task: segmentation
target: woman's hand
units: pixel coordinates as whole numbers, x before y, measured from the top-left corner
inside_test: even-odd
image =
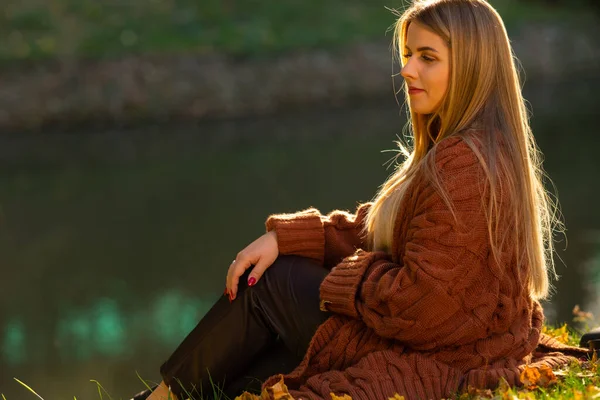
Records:
[[[279,254],[276,231],[270,231],[260,237],[238,253],[236,258],[230,266],[227,274],[226,283],[227,292],[231,301],[235,298],[237,294],[239,279],[247,269],[254,265],[254,267],[250,273],[248,279],[248,285],[253,286],[273,263]]]

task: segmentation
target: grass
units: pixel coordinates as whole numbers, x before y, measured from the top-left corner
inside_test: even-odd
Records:
[[[104,2],[93,0],[9,0],[0,7],[0,34],[5,40],[0,41],[0,60],[6,61],[62,58],[91,59],[119,57],[127,54],[214,53],[253,56],[305,48],[321,48],[334,47],[363,40],[385,39],[386,30],[394,21],[394,15],[385,7],[400,9],[407,0],[290,0],[286,1],[268,0],[257,2],[242,0],[119,0]],[[542,1],[533,2],[525,0],[490,0],[510,26],[522,22],[580,20],[590,13],[581,0],[559,2],[557,6],[549,7]]]

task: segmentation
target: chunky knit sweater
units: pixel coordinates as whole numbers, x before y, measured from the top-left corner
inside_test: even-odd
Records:
[[[502,377],[512,385],[519,385],[519,375],[526,364],[556,367],[585,356],[586,350],[564,345],[541,333],[543,314],[540,304],[529,296],[525,279],[529,267],[516,264],[510,242],[501,249],[499,264],[491,255],[481,191],[482,168],[472,149],[459,137],[449,137],[432,147],[437,173],[453,204],[456,220],[433,185],[419,172],[412,180],[396,216],[391,253],[367,251],[361,232],[370,203],[359,206],[355,215],[337,210],[325,216],[313,208],[293,214],[271,215],[266,222],[267,230],[276,230],[280,253],[310,257],[331,270],[320,287],[321,305],[333,314],[317,330],[300,365],[287,375],[276,375],[264,381],[263,389],[282,379],[295,399],[331,399],[330,393],[350,395],[353,399],[387,399],[397,393],[408,399],[437,399],[451,396],[469,386],[494,388]]]

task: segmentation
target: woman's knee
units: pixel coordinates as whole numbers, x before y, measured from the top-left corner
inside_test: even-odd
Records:
[[[310,258],[292,255],[280,255],[271,266],[265,271],[265,275],[270,280],[281,282],[288,282],[292,279],[298,279],[316,281],[322,281],[328,273],[326,269]]]
[[[290,299],[300,297],[318,297],[320,284],[325,278],[328,272],[326,269],[313,260],[308,258],[290,255],[278,256],[274,263],[266,270],[264,274],[252,288],[252,292],[256,296],[262,297],[266,295],[269,298]]]

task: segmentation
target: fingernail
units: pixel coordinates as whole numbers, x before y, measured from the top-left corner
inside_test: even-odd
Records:
[[[256,279],[254,277],[250,277],[248,281],[248,285],[251,286],[252,286],[256,283]]]
[[[225,288],[223,296],[224,295],[228,295],[228,290],[229,289]]]

